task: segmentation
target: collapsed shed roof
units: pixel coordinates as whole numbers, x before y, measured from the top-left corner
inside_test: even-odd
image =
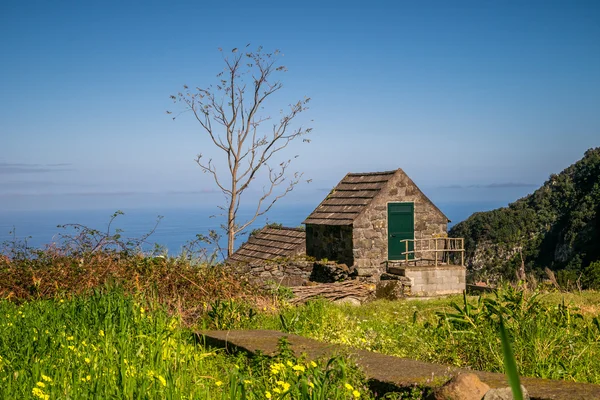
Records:
[[[305,254],[306,242],[306,237],[305,232],[302,228],[272,227],[264,227],[260,231],[249,237],[248,241],[241,245],[241,247],[229,257],[228,263],[259,263],[280,258],[287,258],[299,255]]]

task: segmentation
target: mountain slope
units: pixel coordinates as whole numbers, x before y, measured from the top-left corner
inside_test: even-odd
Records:
[[[503,208],[474,214],[466,220],[453,227],[449,233],[450,237],[464,237],[467,254],[467,264],[474,279],[503,277],[513,279],[522,257],[528,271],[541,271],[545,266],[555,271],[560,271],[563,276],[576,277],[593,263],[600,259],[600,147],[587,150],[583,158],[557,175],[553,174],[544,185],[531,194]]]

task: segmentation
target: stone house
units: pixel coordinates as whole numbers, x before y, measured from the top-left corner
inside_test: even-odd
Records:
[[[449,219],[444,214],[416,185],[402,169],[392,171],[368,173],[349,173],[339,183],[303,222],[306,226],[306,254],[317,259],[329,259],[357,268],[359,276],[376,280],[385,272],[390,261],[409,259],[406,251],[415,251],[415,240],[446,236]],[[410,254],[411,259],[418,254]],[[401,242],[407,239],[411,242]]]
[[[254,279],[279,281],[288,285],[302,284],[309,280],[323,281],[322,275],[345,279],[355,275],[362,280],[381,283],[388,288],[395,285],[402,287],[401,291],[423,296],[458,293],[465,289],[464,244],[460,238],[447,238],[448,218],[416,185],[402,169],[392,171],[367,173],[348,173],[304,221],[306,229],[266,227],[251,237],[227,261]]]

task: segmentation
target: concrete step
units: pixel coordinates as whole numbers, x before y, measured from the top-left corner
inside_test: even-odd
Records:
[[[393,266],[388,266],[387,271],[388,274],[398,275],[401,276],[405,276],[405,267]]]

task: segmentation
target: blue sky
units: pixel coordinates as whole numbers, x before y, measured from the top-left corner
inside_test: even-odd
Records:
[[[587,148],[600,146],[600,3],[596,1],[429,1],[179,2],[120,2],[4,1],[0,4],[0,189],[1,210],[73,208],[168,207],[218,204],[222,199],[209,177],[193,162],[196,153],[216,154],[190,114],[173,120],[164,111],[179,109],[168,98],[184,85],[208,86],[224,65],[217,49],[262,45],[267,50],[282,49],[282,63],[290,70],[283,77],[284,88],[273,100],[272,107],[282,107],[306,96],[313,98],[303,123],[314,119],[311,144],[298,143],[289,150],[300,155],[295,166],[313,180],[284,201],[316,204],[347,173],[403,168],[424,191],[436,202],[511,201],[532,191],[548,177],[580,159]]]

